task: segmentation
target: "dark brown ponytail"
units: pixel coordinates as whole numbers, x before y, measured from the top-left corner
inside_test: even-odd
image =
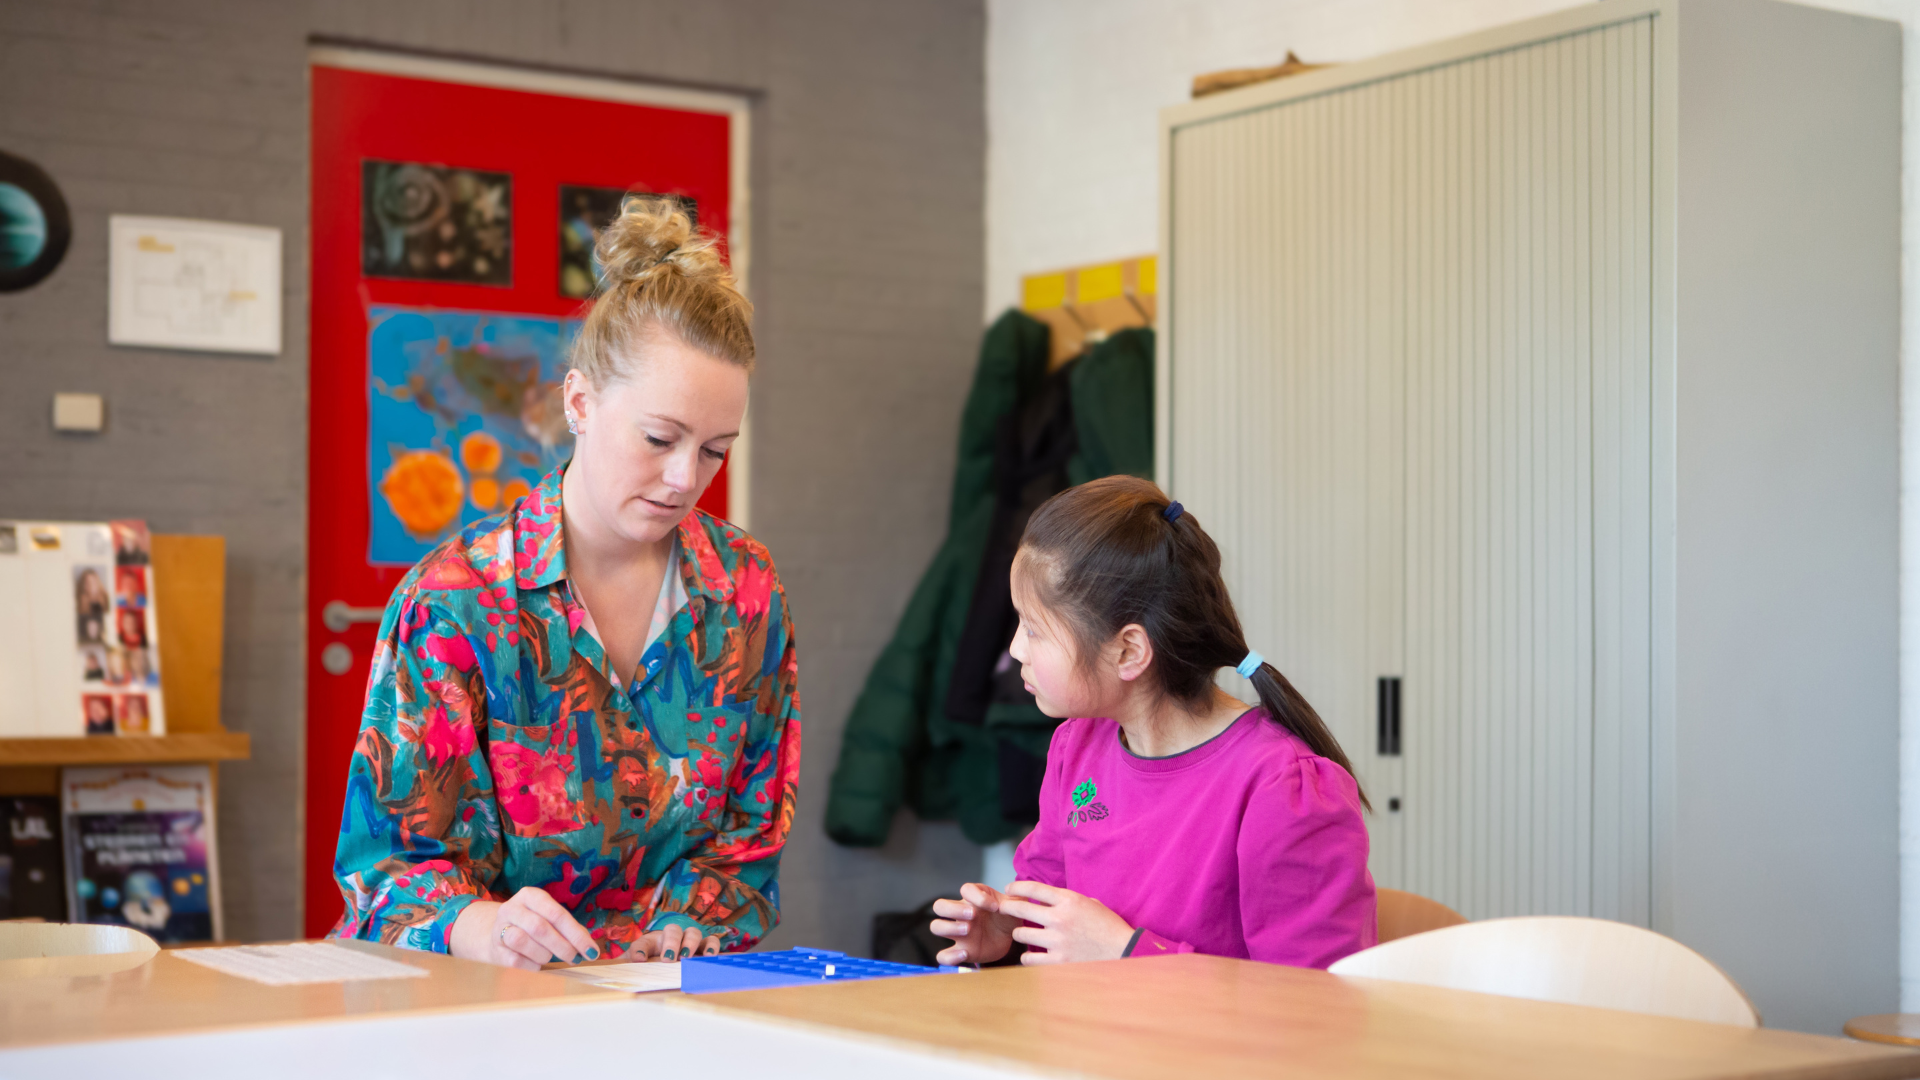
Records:
[[[1167,516],[1171,502],[1153,482],[1117,475],[1070,488],[1044,503],[1029,519],[1015,566],[1023,589],[1066,622],[1075,638],[1080,663],[1091,667],[1104,647],[1125,625],[1140,624],[1154,647],[1153,676],[1166,694],[1190,708],[1205,707],[1218,669],[1238,666],[1250,651],[1221,574],[1219,550],[1190,512]],[[1349,759],[1316,711],[1276,667],[1262,662],[1250,680],[1267,714],[1316,753],[1354,774]],[[1361,803],[1372,810],[1364,790],[1359,791]]]

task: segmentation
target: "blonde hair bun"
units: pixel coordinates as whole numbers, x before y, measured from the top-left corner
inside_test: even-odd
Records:
[[[664,272],[719,279],[731,285],[731,275],[720,257],[717,238],[711,232],[697,229],[684,205],[676,198],[653,195],[629,195],[623,202],[620,214],[600,233],[595,252],[603,270],[603,291],[610,291],[619,283],[639,280],[649,275]]]
[[[681,200],[668,195],[627,195],[618,216],[601,231],[594,250],[602,271],[600,290],[573,345],[573,366],[582,370],[597,387],[626,374],[624,366],[648,333],[664,329],[698,350],[751,370],[756,355],[750,326],[752,308],[722,257],[719,238],[711,230],[698,228]]]

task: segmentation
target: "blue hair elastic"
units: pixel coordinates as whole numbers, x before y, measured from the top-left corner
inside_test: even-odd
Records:
[[[1179,518],[1184,511],[1182,504],[1177,501],[1173,501],[1163,512],[1165,519],[1171,522]]]
[[[1264,657],[1256,651],[1250,650],[1247,655],[1236,667],[1236,672],[1244,678],[1251,678],[1264,662]]]

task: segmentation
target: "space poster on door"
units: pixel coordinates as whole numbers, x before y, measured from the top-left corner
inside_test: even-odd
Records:
[[[579,320],[514,314],[377,306],[370,309],[368,438],[370,534],[368,562],[377,565],[412,565],[466,524],[511,506],[549,471],[571,456],[572,441],[563,414],[560,389]]]

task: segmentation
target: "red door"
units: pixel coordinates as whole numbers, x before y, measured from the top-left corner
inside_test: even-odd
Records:
[[[732,118],[728,114],[395,75],[316,63],[312,70],[311,360],[305,934],[319,937],[337,921],[343,906],[332,873],[348,765],[362,710],[376,626],[370,621],[413,562],[466,522],[499,510],[569,452],[555,384],[565,372],[565,346],[591,286],[591,227],[614,207],[622,189],[672,194],[690,201],[701,225],[729,235]],[[700,505],[725,517],[728,485],[724,469]]]

